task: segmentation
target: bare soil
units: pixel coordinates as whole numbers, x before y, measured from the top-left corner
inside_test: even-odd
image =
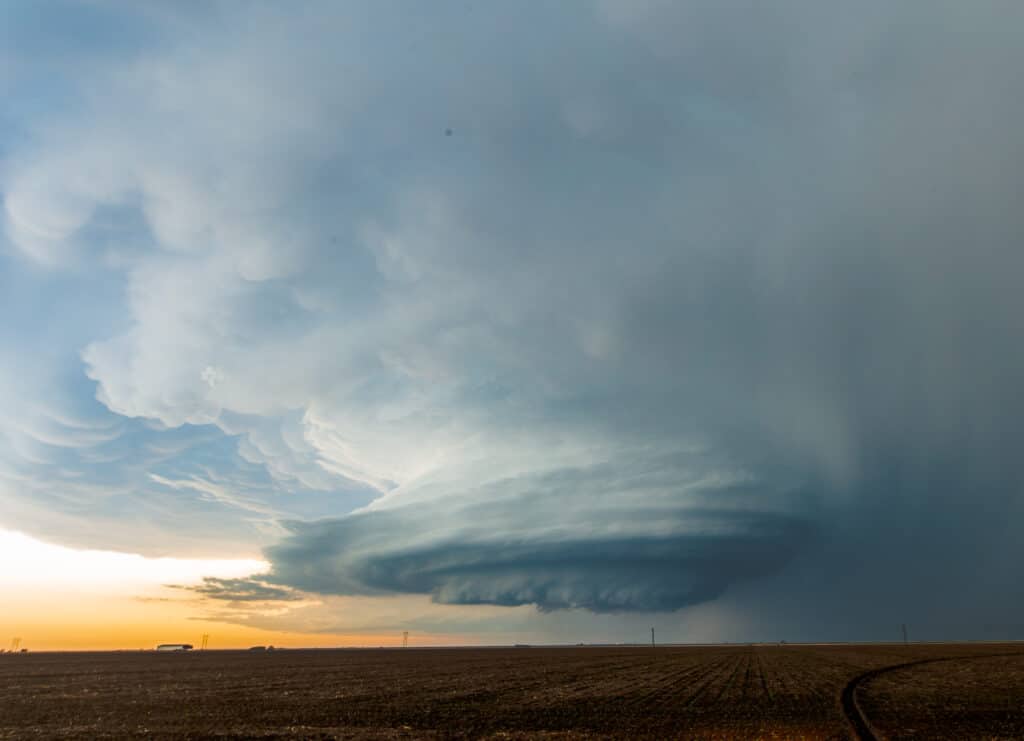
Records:
[[[1024,737],[1024,656],[1011,655],[964,660],[929,662],[887,672],[876,677],[860,691],[859,703],[881,737],[893,739],[1019,739]]]
[[[160,654],[148,652],[0,654],[0,739],[339,738],[415,739],[428,738],[559,739],[602,738],[694,738],[837,739],[857,737],[841,698],[845,687],[872,670],[924,659],[950,659],[879,673],[851,688],[873,728],[892,738],[1024,738],[1024,645],[967,644],[883,645],[548,648],[229,651]]]

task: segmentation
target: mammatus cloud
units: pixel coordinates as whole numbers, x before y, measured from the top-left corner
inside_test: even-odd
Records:
[[[526,12],[436,2],[428,9],[313,5],[300,12],[224,4],[205,17],[171,12],[135,20],[161,41],[97,60],[69,83],[79,94],[72,105],[24,113],[31,124],[3,146],[4,229],[19,270],[108,278],[111,312],[76,331],[73,353],[111,421],[214,432],[223,443],[211,462],[195,451],[136,474],[139,502],[174,495],[191,508],[218,506],[217,523],[259,522],[276,584],[335,595],[422,594],[442,603],[519,605],[604,611],[669,610],[733,596],[791,626],[814,626],[806,607],[864,623],[875,594],[928,620],[1002,610],[1021,547],[1006,527],[1024,508],[1016,459],[1024,353],[1017,275],[1024,274],[1020,130],[1024,106],[1015,90],[1024,9],[947,2],[867,3],[843,11],[794,0],[755,7],[748,3],[603,1],[584,6],[541,2]],[[10,432],[27,442],[19,474],[50,482],[37,442],[55,429]],[[269,535],[279,512],[289,531],[278,543]],[[950,592],[972,593],[970,602],[948,606]]]

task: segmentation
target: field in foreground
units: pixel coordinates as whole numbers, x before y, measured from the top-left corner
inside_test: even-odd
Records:
[[[1024,738],[1024,644],[935,644],[910,646],[882,645],[465,649],[292,650],[267,653],[212,651],[187,654],[127,653],[46,653],[0,656],[0,739],[49,738],[551,738],[849,738],[878,736],[896,738]]]

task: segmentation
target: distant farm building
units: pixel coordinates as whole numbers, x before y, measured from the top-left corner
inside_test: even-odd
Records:
[[[193,648],[193,644],[179,643],[173,644],[161,644],[156,647],[156,651],[163,652],[174,652],[191,651]]]

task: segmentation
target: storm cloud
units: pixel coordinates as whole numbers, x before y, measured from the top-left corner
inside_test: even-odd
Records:
[[[228,578],[206,577],[198,586],[167,585],[177,589],[185,589],[207,599],[234,602],[271,602],[294,601],[302,599],[295,591],[271,585],[257,579],[247,578]]]
[[[414,501],[360,511],[343,519],[290,524],[290,535],[267,552],[274,565],[272,580],[322,594],[428,593],[439,604],[537,605],[540,609],[581,608],[596,612],[673,610],[719,597],[729,585],[778,571],[813,534],[813,527],[802,516],[761,509],[768,498],[762,484],[753,489],[744,481],[729,481],[716,474],[693,480],[693,460],[687,458],[568,470],[482,482],[457,496],[446,486],[443,495],[419,492],[410,496]]]
[[[12,358],[48,325],[67,323],[58,364],[96,395],[89,426],[0,421],[11,449],[0,457],[0,494],[40,532],[47,526],[33,504],[86,519],[99,482],[117,480],[122,511],[172,495],[191,520],[219,524],[266,547],[269,583],[329,595],[423,594],[442,604],[536,605],[544,611],[671,611],[718,599],[810,636],[825,615],[851,637],[868,637],[878,601],[941,630],[968,631],[992,615],[1024,607],[1013,585],[1024,554],[1012,526],[1024,512],[1018,461],[1024,356],[1021,290],[1024,97],[1016,77],[1024,64],[1024,7],[1014,3],[868,2],[847,8],[807,2],[606,1],[499,6],[306,3],[301,10],[223,3],[196,13],[167,5],[146,14],[113,4],[89,12],[132,20],[145,44],[78,51],[90,64],[64,67],[70,102],[20,106],[0,123],[6,276],[52,276],[103,290],[64,299],[62,320],[40,319],[23,296],[12,303],[22,329],[3,331],[4,381],[25,372]],[[215,435],[218,452],[134,457],[122,447],[130,429],[149,436]],[[74,451],[114,449],[128,462],[89,466],[52,436],[75,435]],[[108,309],[79,317],[74,307],[100,296]]]

